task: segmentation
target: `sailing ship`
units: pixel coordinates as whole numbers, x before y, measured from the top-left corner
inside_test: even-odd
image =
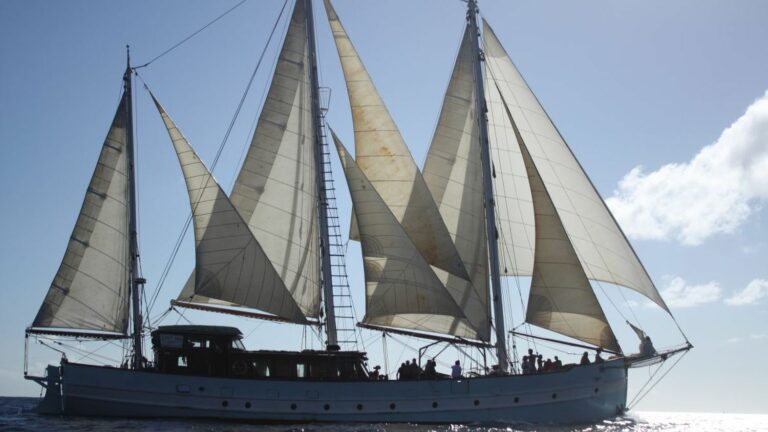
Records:
[[[98,416],[211,418],[292,422],[419,422],[442,423],[492,422],[575,423],[603,420],[626,412],[628,368],[664,361],[690,349],[691,345],[625,356],[589,281],[603,281],[633,290],[670,312],[620,227],[487,22],[479,22],[476,0],[468,0],[466,25],[426,163],[419,169],[329,0],[323,0],[345,78],[354,126],[355,157],[325,124],[320,99],[312,0],[296,0],[265,102],[246,157],[231,194],[227,195],[155,96],[150,93],[176,151],[188,191],[195,237],[195,268],[172,306],[323,328],[327,349],[298,351],[246,350],[239,329],[219,326],[171,325],[151,329],[152,359],[148,361],[141,301],[145,281],[139,271],[132,88],[136,72],[129,63],[123,77],[124,91],[103,146],[63,260],[40,309],[25,335],[132,340],[130,354],[121,368],[62,361],[48,366],[44,376],[24,375],[46,388],[40,412]],[[384,334],[408,334],[438,344],[475,349],[494,358],[494,365],[468,377],[404,380],[380,379],[368,369],[365,352],[340,349],[334,301],[335,274],[329,229],[329,185],[330,167],[328,134],[342,163],[354,210],[349,237],[360,242],[365,276],[365,314],[358,327]],[[615,354],[605,362],[568,366],[549,373],[522,374],[506,343],[510,336],[504,318],[502,279],[506,277],[531,277],[525,322],[576,340],[559,342]]]

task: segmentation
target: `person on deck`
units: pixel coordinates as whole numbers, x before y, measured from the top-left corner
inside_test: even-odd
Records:
[[[555,370],[559,370],[563,368],[563,366],[562,361],[557,357],[559,356],[555,356],[554,359],[555,359],[554,364],[554,368]]]
[[[437,374],[436,371],[436,362],[433,360],[427,360],[425,367],[423,376],[427,379],[432,379],[436,378]]]
[[[550,372],[554,370],[554,364],[551,359],[547,358],[545,362],[544,363],[542,370],[544,372]]]
[[[398,380],[402,380],[406,379],[407,372],[406,371],[406,363],[402,363],[400,367],[397,372],[397,378]]]
[[[419,364],[416,360],[417,359],[413,358],[411,364],[411,375],[412,379],[418,379],[420,378],[422,374],[422,370]]]
[[[580,361],[580,365],[586,365],[590,364],[589,355],[588,357],[588,352],[585,351],[582,356]]]
[[[451,377],[454,379],[458,379],[462,378],[462,369],[460,365],[460,361],[456,360],[455,364],[452,367]]]
[[[543,370],[543,357],[540,353],[537,358],[537,367],[536,371],[538,372],[542,372]]]
[[[374,367],[373,370],[370,375],[370,379],[373,380],[379,380],[380,378],[379,372],[380,366],[378,366],[378,365]]]
[[[604,361],[604,360],[601,356],[602,348],[598,348],[596,352],[595,357],[594,363],[603,363]]]

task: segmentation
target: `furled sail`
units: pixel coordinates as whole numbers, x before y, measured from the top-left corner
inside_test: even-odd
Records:
[[[666,310],[668,309],[653,283],[607,207],[558,131],[514,65],[488,24],[484,22],[484,42],[488,87],[498,85],[499,91],[508,105],[513,118],[572,244],[587,275],[591,279],[613,283],[627,287],[644,295]],[[505,203],[496,202],[498,207],[507,206],[524,212],[526,204],[520,199],[507,199]],[[529,268],[522,267],[509,272],[518,275],[529,274]],[[500,165],[514,165],[514,161],[494,160],[498,170]]]
[[[466,318],[464,311],[458,305],[450,291],[465,291],[469,282],[457,277],[447,277],[447,273],[429,264],[418,250],[383,199],[335,135],[333,137],[346,175],[358,224],[363,255],[366,284],[366,313],[363,323],[379,326],[402,328],[446,334],[475,339],[488,340],[488,335],[479,333]],[[464,282],[459,286],[454,286],[460,281]]]
[[[519,144],[530,186],[535,218],[536,245],[531,285],[526,313],[526,321],[552,331],[616,352],[621,352],[619,345],[578,258],[550,196],[528,151],[526,145],[506,105],[502,99],[516,138]]]
[[[420,252],[429,263],[459,277],[469,279],[469,275],[445,225],[427,186],[411,154],[351,42],[329,0],[324,2],[345,78],[352,112],[355,138],[355,157],[358,165],[395,216]]]
[[[435,133],[428,153],[423,172],[424,179],[434,199],[454,243],[469,273],[472,284],[467,287],[474,290],[461,296],[457,301],[462,308],[468,297],[473,296],[479,299],[485,307],[475,316],[467,316],[472,321],[483,327],[483,331],[490,331],[490,321],[488,305],[488,260],[483,195],[482,172],[474,97],[475,89],[471,40],[468,26],[464,34],[445,96]]]
[[[180,132],[157,100],[152,96],[167,129],[177,154],[185,179],[192,209],[196,247],[196,264],[194,280],[194,292],[202,296],[264,311],[297,323],[307,323],[305,317],[248,226],[209,171]]]
[[[243,165],[235,182],[231,195],[232,203],[245,221],[304,315],[308,317],[318,317],[320,313],[320,255],[317,219],[316,175],[314,148],[314,119],[312,114],[309,52],[306,21],[305,1],[297,1],[291,19],[268,93]]]
[[[74,229],[61,264],[42,305],[32,325],[32,329],[49,328],[61,328],[126,334],[128,325],[130,278],[129,262],[130,185],[127,140],[130,113],[128,109],[130,94],[124,92],[99,156],[95,171],[90,182]]]

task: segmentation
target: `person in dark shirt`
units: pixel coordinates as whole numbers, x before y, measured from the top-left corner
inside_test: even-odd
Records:
[[[427,360],[424,371],[424,377],[427,379],[432,379],[436,378],[437,375],[436,370],[436,362],[433,360]]]
[[[604,361],[604,360],[601,356],[602,348],[598,348],[595,355],[595,359],[594,363],[603,363]]]
[[[557,357],[559,356],[555,356],[554,359],[555,359],[554,364],[554,368],[555,370],[559,370],[563,368],[563,366],[562,361]]]
[[[582,356],[580,362],[581,365],[586,365],[590,364],[589,355],[588,357],[588,352],[585,351]]]
[[[406,363],[402,363],[400,367],[397,372],[397,378],[398,380],[402,380],[406,379],[407,372],[406,371]]]

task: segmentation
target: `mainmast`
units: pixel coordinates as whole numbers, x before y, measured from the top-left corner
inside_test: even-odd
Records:
[[[487,106],[486,107],[483,73],[483,57],[479,44],[480,31],[477,22],[477,7],[476,0],[468,0],[468,9],[467,16],[472,42],[475,84],[475,97],[483,176],[483,191],[485,206],[486,226],[490,267],[492,296],[493,301],[497,356],[500,370],[504,372],[508,371],[508,359],[500,276],[498,242],[498,232],[496,227],[495,204],[493,190],[488,133]]]
[[[133,130],[132,87],[132,71],[130,63],[130,50],[127,46],[127,67],[124,76],[124,89],[126,100],[125,108],[126,128],[126,145],[127,149],[130,198],[129,214],[129,253],[130,259],[129,278],[131,289],[133,329],[133,351],[132,368],[141,369],[144,364],[143,359],[142,336],[143,320],[141,310],[141,296],[140,290],[146,281],[139,275],[138,258],[137,208],[136,195],[135,166],[135,154]]]
[[[338,346],[335,312],[333,285],[327,209],[328,204],[326,187],[326,174],[325,170],[322,126],[322,118],[320,106],[319,81],[318,77],[314,21],[312,0],[299,0],[305,2],[306,19],[309,59],[309,72],[311,88],[311,106],[314,123],[315,167],[317,175],[318,219],[320,230],[321,254],[321,275],[323,290],[326,322],[327,346]]]

